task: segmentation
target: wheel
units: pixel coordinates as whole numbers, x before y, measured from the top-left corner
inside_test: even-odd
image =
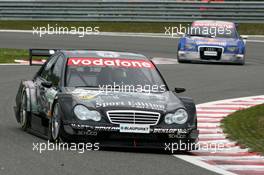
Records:
[[[27,111],[27,97],[25,92],[23,92],[23,93],[20,106],[19,111],[20,123],[20,127],[25,131],[29,128],[30,124],[30,112]]]
[[[75,141],[76,139],[76,138],[72,136],[67,134],[64,130],[63,126],[62,125],[62,121],[59,110],[59,104],[57,103],[56,102],[53,108],[52,116],[49,122],[48,134],[48,138],[50,142],[59,143],[59,142],[70,143]]]
[[[50,118],[49,127],[49,136],[48,136],[50,141],[55,142],[59,142],[60,140],[60,135],[61,123],[61,119],[59,113],[59,105],[57,102],[54,106],[51,119]]]

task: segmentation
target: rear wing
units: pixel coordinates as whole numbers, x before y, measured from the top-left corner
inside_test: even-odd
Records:
[[[45,63],[47,59],[48,58],[52,55],[58,50],[55,49],[29,49],[29,63],[30,67],[32,65],[41,65]],[[37,59],[34,59],[35,58]]]

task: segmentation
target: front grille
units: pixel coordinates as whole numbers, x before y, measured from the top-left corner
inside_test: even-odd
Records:
[[[206,60],[220,60],[221,58],[222,53],[223,49],[224,48],[212,47],[200,47],[199,50],[200,54],[200,58]],[[215,56],[208,56],[203,53],[206,51],[213,51],[217,52],[217,55]]]
[[[114,124],[139,124],[152,125],[156,125],[159,121],[160,117],[160,113],[156,112],[141,111],[129,110],[114,110],[110,111],[107,111],[107,116],[110,122]]]

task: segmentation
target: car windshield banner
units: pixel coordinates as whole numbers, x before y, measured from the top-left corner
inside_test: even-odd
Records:
[[[192,27],[216,27],[231,28],[229,29],[236,27],[231,23],[224,23],[226,22],[219,23],[221,22],[217,23],[213,23],[199,22],[194,22],[192,25]]]
[[[154,66],[150,61],[144,60],[123,59],[104,58],[69,58],[68,61],[67,65],[70,66],[99,66],[103,67],[107,66],[116,67],[137,68],[154,68]]]

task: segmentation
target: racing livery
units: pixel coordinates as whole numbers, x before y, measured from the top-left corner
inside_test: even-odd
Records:
[[[231,22],[219,21],[200,20],[198,21],[194,21],[184,36],[180,38],[178,45],[177,56],[179,62],[206,62],[229,63],[233,63],[242,65],[245,64],[245,42],[246,36],[239,36],[235,24]]]
[[[135,147],[163,147],[164,143],[173,142],[180,142],[196,143],[198,136],[196,110],[194,102],[191,98],[183,97],[178,97],[176,94],[184,91],[186,89],[180,88],[170,91],[161,75],[152,62],[143,55],[123,52],[99,51],[75,50],[57,50],[51,52],[47,50],[31,50],[31,57],[35,55],[41,56],[50,55],[49,59],[43,64],[32,80],[21,81],[16,98],[15,115],[23,130],[26,130],[53,141],[63,141],[68,142],[81,141],[98,142],[102,145],[110,146]]]

